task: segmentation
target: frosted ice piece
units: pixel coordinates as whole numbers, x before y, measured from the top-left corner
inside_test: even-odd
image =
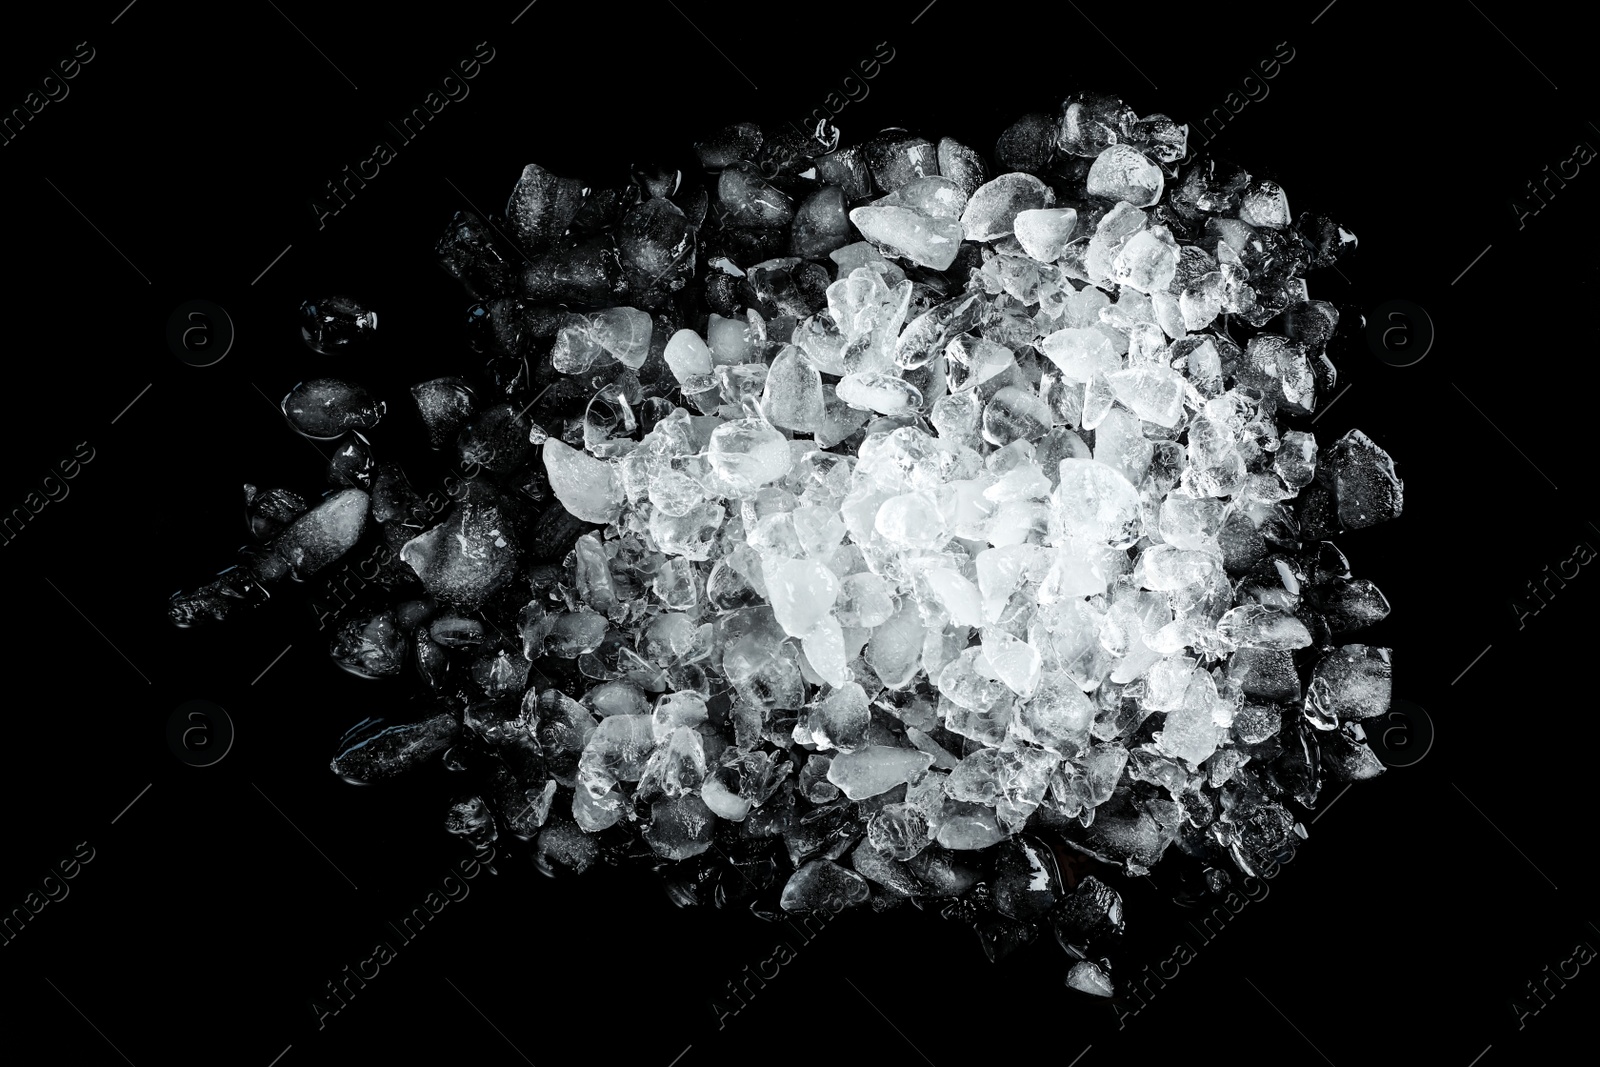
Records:
[[[1339,636],[1373,625],[1387,617],[1391,609],[1386,598],[1374,583],[1367,579],[1336,580],[1326,587],[1309,592],[1309,598],[1315,608],[1322,613],[1334,636]]]
[[[1286,195],[1277,183],[1263,179],[1256,179],[1251,182],[1240,198],[1239,219],[1252,226],[1275,230],[1287,227],[1291,217]]]
[[[807,708],[806,718],[811,742],[821,751],[836,750],[842,753],[852,752],[865,742],[871,719],[868,696],[859,684],[849,682],[834,689],[825,697]]]
[[[618,782],[638,782],[655,744],[652,728],[652,715],[613,715],[602,720],[587,740],[578,763],[579,792],[586,791],[592,799],[602,799]]]
[[[268,544],[268,551],[285,565],[292,576],[302,580],[312,576],[340,558],[359,540],[365,526],[369,505],[368,494],[357,487],[334,492],[309,510],[299,515]]]
[[[593,335],[597,343],[618,362],[632,369],[641,367],[649,353],[653,326],[651,318],[647,313],[631,307],[615,307],[596,312],[592,320]]]
[[[666,859],[681,861],[704,852],[711,848],[716,819],[709,807],[698,795],[692,793],[659,800],[651,805],[651,821],[641,829],[641,836],[656,854]]]
[[[1158,751],[1196,766],[1212,755],[1226,735],[1224,729],[1216,723],[1213,710],[1218,698],[1215,685],[1210,676],[1202,672],[1193,672],[1180,705],[1166,713],[1162,729],[1155,734]]]
[[[1317,447],[1315,438],[1312,432],[1291,430],[1283,434],[1273,461],[1274,470],[1290,489],[1299,489],[1311,483],[1316,473]]]
[[[805,359],[800,349],[792,345],[785,345],[770,365],[761,403],[762,413],[777,427],[804,432],[811,432],[824,417],[825,405],[821,376]]]
[[[930,175],[912,180],[874,202],[874,206],[885,207],[891,206],[907,208],[930,218],[960,219],[968,199],[967,193],[951,179],[937,175]]]
[[[843,685],[848,677],[848,660],[845,638],[841,625],[833,615],[822,617],[802,638],[802,648],[806,661],[821,679],[831,685]]]
[[[346,781],[363,784],[390,778],[405,772],[445,750],[459,735],[459,725],[454,712],[444,712],[415,723],[387,725],[380,719],[366,719],[341,739],[339,752],[330,763],[330,769]]]
[[[983,411],[981,430],[983,439],[996,446],[1004,446],[1016,441],[1035,441],[1044,437],[1051,429],[1054,415],[1050,405],[1030,389],[1007,386],[996,391]],[[1038,475],[1048,491],[1048,480],[1042,474]]]
[[[791,467],[792,455],[788,440],[763,419],[745,418],[722,424],[712,432],[706,455],[712,469],[732,487],[744,493],[752,492],[782,477]]]
[[[1254,648],[1272,651],[1284,651],[1307,647],[1312,643],[1311,635],[1304,623],[1294,616],[1259,604],[1245,604],[1231,609],[1222,616],[1216,627],[1219,635],[1240,648]]]
[[[850,210],[850,220],[866,239],[890,254],[904,257],[914,263],[936,270],[946,270],[956,257],[962,237],[962,224],[954,219],[929,217],[903,207],[864,206]]]
[[[1098,154],[1090,167],[1085,182],[1085,190],[1089,195],[1117,201],[1123,201],[1140,208],[1153,206],[1160,199],[1164,184],[1161,170],[1136,148],[1126,144],[1111,144]]]
[[[898,785],[909,782],[921,775],[933,762],[933,756],[917,750],[870,745],[834,757],[828,773],[828,780],[840,788],[849,799],[858,800],[884,793]]]
[[[1039,682],[1042,669],[1042,661],[1039,652],[1026,642],[997,627],[989,626],[984,628],[982,635],[983,655],[995,677],[1014,692],[1025,699],[1032,696]]]
[[[1392,687],[1390,649],[1350,643],[1330,653],[1316,664],[1306,695],[1307,712],[1318,712],[1325,722],[1371,719],[1382,715],[1389,710]],[[1313,717],[1313,723],[1325,729],[1330,728]]]
[[[911,597],[904,597],[893,617],[872,631],[863,657],[884,686],[890,689],[901,689],[911,683],[918,671],[925,637],[925,629],[915,602]]]
[[[613,466],[605,461],[596,459],[551,437],[543,445],[543,460],[554,494],[570,514],[587,522],[612,523],[618,518],[623,502],[623,494]]]
[[[1059,259],[1076,231],[1078,215],[1073,208],[1040,208],[1023,210],[1017,214],[1014,223],[1014,233],[1023,250],[1033,259],[1046,263],[1052,263]]]
[[[1004,840],[1007,834],[1000,826],[993,810],[976,804],[953,803],[943,814],[935,838],[938,844],[952,850],[977,850],[985,848]]]
[[[1063,529],[1091,542],[1121,549],[1131,547],[1141,535],[1142,521],[1138,493],[1125,477],[1112,467],[1094,460],[1065,459],[1060,462],[1061,479],[1053,498],[1052,523],[1059,522]]]
[[[954,569],[936,567],[925,572],[923,578],[935,601],[956,625],[979,626],[983,624],[982,599],[976,586]]]
[[[1403,506],[1403,484],[1395,471],[1392,457],[1360,430],[1351,430],[1329,448],[1325,461],[1336,503],[1339,522],[1347,529],[1363,529],[1399,516]]]
[[[537,164],[529,164],[524,168],[507,204],[506,214],[518,236],[535,251],[566,232],[583,201],[583,183],[578,180],[555,176]]]
[[[453,441],[463,425],[470,419],[475,409],[475,396],[465,380],[458,377],[444,377],[413,385],[410,391],[427,433],[429,444],[434,448],[443,448]]]
[[[847,374],[838,384],[836,392],[838,399],[851,407],[873,411],[886,415],[896,415],[920,410],[924,396],[916,386],[894,374],[877,372]]]
[[[988,180],[988,168],[982,156],[974,150],[946,136],[938,142],[936,153],[939,174],[956,183],[969,198]]]
[[[794,218],[795,203],[777,187],[763,178],[759,167],[749,161],[739,160],[726,167],[718,179],[717,196],[728,224],[737,227],[768,229],[785,226]]]
[[[961,217],[961,231],[966,240],[992,241],[1012,233],[1017,216],[1021,211],[1046,208],[1054,205],[1055,197],[1053,190],[1034,175],[1016,172],[1001,175],[983,185],[972,194]]]
[[[933,493],[917,492],[893,496],[884,501],[878,510],[874,522],[875,532],[893,544],[904,548],[931,549],[942,546],[951,537],[938,501]]]
[[[751,800],[741,796],[732,790],[715,774],[706,778],[701,787],[701,799],[717,817],[733,822],[742,822],[747,817],[752,806]]]
[[[652,738],[656,742],[666,741],[679,728],[694,728],[708,721],[708,712],[705,700],[698,693],[682,691],[665,694],[659,698],[651,715]]]
[[[1118,251],[1111,264],[1110,276],[1117,283],[1130,286],[1143,293],[1152,294],[1165,291],[1175,276],[1178,259],[1178,244],[1163,227],[1155,226],[1133,235]]]
[[[808,861],[799,867],[786,883],[780,896],[779,907],[788,912],[818,912],[837,913],[845,908],[866,902],[871,894],[869,883],[859,874],[825,859]]]
[[[1118,399],[1141,419],[1169,428],[1176,426],[1182,413],[1185,393],[1183,379],[1169,369],[1141,366],[1111,373],[1107,377]]]
[[[1104,331],[1093,328],[1070,327],[1048,334],[1039,344],[1040,351],[1056,365],[1067,379],[1077,382],[1087,382],[1095,372],[1110,374],[1122,370],[1122,362]]]
[[[869,821],[867,829],[867,842],[869,847],[891,860],[902,862],[910,859],[925,849],[930,842],[930,829],[926,814],[918,807],[904,803],[891,803],[883,806]]]
[[[304,436],[322,440],[332,439],[352,430],[365,430],[377,425],[385,410],[385,405],[376,399],[363,387],[331,378],[317,378],[298,383],[284,398],[280,406],[291,427]]]
[[[648,527],[650,534],[662,552],[670,556],[680,556],[691,561],[704,561],[710,559],[718,532],[726,515],[725,509],[720,505],[705,503],[692,507],[683,516],[672,516],[662,511],[655,511],[649,518]]]
[[[685,382],[692,378],[710,373],[713,365],[712,352],[698,333],[691,329],[680,329],[669,339],[663,354],[668,365],[679,382]]]
[[[838,594],[838,581],[831,571],[819,561],[812,559],[797,559],[784,562],[765,562],[763,571],[773,612],[779,624],[792,637],[804,637],[831,609]]]
[[[1068,758],[1075,757],[1087,748],[1089,741],[1089,730],[1096,713],[1094,706],[1069,675],[1057,670],[1042,675],[1030,699],[1019,703],[1009,731],[1014,739],[1038,745],[1046,750]]]
[[[1109,976],[1098,964],[1088,960],[1079,960],[1069,968],[1065,984],[1072,988],[1092,995],[1110,998],[1114,995],[1114,986]]]

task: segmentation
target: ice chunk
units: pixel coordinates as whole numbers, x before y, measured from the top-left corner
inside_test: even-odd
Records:
[[[1078,216],[1076,210],[1071,208],[1041,208],[1019,211],[1014,222],[1014,233],[1023,250],[1032,258],[1041,262],[1052,263],[1059,259],[1076,230]]]
[[[618,518],[623,501],[623,495],[615,467],[569,446],[555,438],[549,438],[543,445],[543,460],[554,494],[570,514],[587,522],[610,523]]]
[[[1307,712],[1316,712],[1313,723],[1326,729],[1338,721],[1371,719],[1382,715],[1389,710],[1392,687],[1390,649],[1350,643],[1330,653],[1316,664],[1306,695]]]
[[[977,189],[970,198],[961,218],[961,231],[966,240],[991,241],[1012,234],[1018,214],[1023,211],[1043,209],[1052,206],[1055,200],[1054,192],[1043,181],[1031,174],[1016,172],[1001,175]]]
[[[904,257],[914,263],[936,270],[946,270],[956,257],[962,236],[962,224],[955,219],[929,217],[907,208],[892,206],[865,206],[850,210],[850,220],[866,239],[890,254]]]
[[[785,885],[780,898],[780,908],[790,912],[821,912],[836,913],[845,908],[866,902],[870,895],[870,886],[860,874],[824,859],[808,861],[798,868]]]
[[[828,772],[828,780],[840,788],[849,799],[856,800],[879,795],[920,776],[933,762],[933,756],[917,750],[869,744],[852,752],[835,756]]]
[[[1327,466],[1336,503],[1339,522],[1347,529],[1361,529],[1395,518],[1401,513],[1403,501],[1403,485],[1396,473],[1392,457],[1360,430],[1351,430],[1328,449]]]
[[[1126,144],[1111,144],[1097,155],[1087,174],[1085,189],[1089,195],[1116,201],[1123,201],[1140,208],[1152,206],[1160,199],[1164,184],[1161,170],[1136,148]]]

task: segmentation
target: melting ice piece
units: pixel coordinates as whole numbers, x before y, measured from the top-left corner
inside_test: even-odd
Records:
[[[933,756],[921,751],[878,745],[869,745],[850,753],[834,756],[827,779],[840,788],[849,799],[858,800],[884,793],[898,785],[909,782],[922,774],[933,763]]]
[[[1362,720],[1381,716],[1389,710],[1392,687],[1390,649],[1350,643],[1330,653],[1316,664],[1306,696],[1307,710],[1318,712],[1311,722],[1324,729],[1341,720]]]
[[[1095,159],[1088,172],[1085,188],[1089,195],[1116,201],[1123,201],[1140,208],[1153,206],[1160,199],[1164,184],[1161,170],[1137,149],[1127,144],[1112,144],[1105,148]]]
[[[341,741],[339,752],[330,763],[330,769],[346,780],[358,784],[364,784],[396,776],[418,765],[447,748],[457,736],[459,728],[455,713],[446,711],[416,723],[384,726],[381,720],[365,720],[349,731]]]
[[[323,355],[333,355],[366,341],[377,330],[377,314],[366,309],[353,299],[343,296],[331,296],[323,299],[305,301],[300,308],[302,338],[313,351]]]
[[[962,225],[955,219],[929,217],[907,208],[894,206],[882,207],[871,205],[850,210],[850,220],[866,239],[890,254],[901,256],[917,264],[936,270],[946,270],[957,256],[962,235]]]
[[[1025,252],[1032,258],[1041,262],[1052,263],[1060,258],[1076,229],[1078,216],[1076,210],[1071,208],[1039,208],[1020,211],[1014,221],[1015,236]]]
[[[281,407],[291,426],[302,435],[315,439],[332,439],[352,430],[370,429],[378,423],[385,409],[365,388],[330,378],[319,378],[298,383],[284,398]]]
[[[1092,459],[1069,459],[1060,460],[1061,479],[1054,496],[1053,521],[1059,521],[1065,529],[1092,542],[1119,549],[1131,547],[1139,538],[1142,527],[1141,508],[1138,493],[1126,477],[1110,466]]]
[[[404,544],[400,559],[414,571],[430,594],[440,600],[466,610],[477,610],[514,575],[521,551],[512,522],[497,504],[463,501],[437,526]]]
[[[961,217],[961,233],[967,240],[992,241],[1012,234],[1018,215],[1023,211],[1043,209],[1052,206],[1055,200],[1054,192],[1042,180],[1031,174],[1016,172],[1001,175],[974,191]]]
[[[704,852],[711,847],[716,821],[714,814],[707,804],[696,793],[687,793],[678,797],[661,799],[651,805],[651,821],[641,829],[641,835],[652,850],[665,859],[681,861]]]
[[[706,455],[712,469],[732,487],[742,493],[751,493],[780,478],[790,469],[793,457],[788,440],[763,419],[747,418],[722,424],[712,432]]]
[[[331,494],[316,506],[298,517],[273,540],[269,547],[272,553],[287,565],[292,575],[302,580],[313,575],[341,557],[358,541],[365,525],[369,500],[368,495],[360,489],[351,488]]]
[[[554,494],[570,514],[587,522],[612,523],[618,518],[624,497],[613,465],[589,456],[553,437],[545,441],[543,448],[544,463]]]
[[[1327,458],[1340,523],[1347,529],[1361,529],[1395,518],[1401,513],[1403,501],[1403,485],[1387,452],[1359,430],[1351,430],[1329,448]]]
[[[808,861],[798,868],[785,885],[780,898],[780,908],[790,912],[813,912],[822,911],[835,913],[847,907],[863,903],[870,897],[870,887],[865,879],[857,873],[825,859]]]

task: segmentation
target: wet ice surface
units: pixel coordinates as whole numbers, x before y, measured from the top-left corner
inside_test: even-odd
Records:
[[[1325,780],[1354,781],[1382,773],[1362,729],[1390,705],[1391,651],[1366,642],[1390,606],[1330,540],[1400,515],[1404,489],[1390,455],[1360,430],[1319,439],[1309,420],[1338,386],[1327,352],[1341,318],[1301,277],[1353,249],[1354,237],[1323,214],[1293,214],[1283,187],[1204,154],[1185,164],[1187,128],[1100,94],[1078,94],[1003,131],[992,159],[958,142],[892,129],[853,146],[737,123],[695,144],[700,174],[648,164],[612,187],[525,167],[501,218],[458,213],[436,247],[442,267],[467,289],[469,344],[489,360],[481,376],[443,366],[380,431],[384,400],[344,378],[307,378],[283,402],[296,432],[336,442],[324,500],[246,486],[247,520],[258,546],[169,610],[180,625],[219,621],[283,581],[312,579],[368,538],[391,553],[332,629],[332,658],[349,673],[419,694],[420,708],[362,724],[341,745],[332,769],[352,781],[378,781],[437,758],[462,782],[445,819],[452,833],[525,842],[546,874],[634,857],[658,866],[675,901],[746,907],[761,915],[937,902],[942,916],[971,925],[991,960],[1052,934],[1070,958],[1065,985],[1101,997],[1122,988],[1110,954],[1124,928],[1117,882],[1175,856],[1214,886],[1263,869],[1298,845]],[[344,300],[307,302],[307,343],[330,357],[366,340],[376,316]],[[413,408],[412,435],[458,467],[442,496],[376,451]]]

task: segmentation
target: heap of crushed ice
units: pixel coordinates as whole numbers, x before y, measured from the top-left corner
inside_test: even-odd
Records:
[[[1308,294],[1301,272],[1332,263],[1355,239],[1323,216],[1291,214],[1283,188],[1215,159],[1186,160],[1186,128],[1161,115],[1141,119],[1114,98],[1081,94],[1006,131],[991,162],[963,144],[890,130],[855,148],[739,124],[696,146],[704,186],[671,169],[641,168],[625,189],[590,188],[529,165],[500,220],[459,213],[438,248],[444,265],[480,301],[469,314],[474,346],[492,356],[486,383],[441,377],[411,390],[426,437],[469,469],[442,520],[394,464],[375,463],[366,436],[386,411],[364,388],[324,377],[294,387],[283,410],[301,434],[342,440],[323,503],[247,487],[252,529],[266,544],[171,609],[180,624],[220,618],[279,578],[315,575],[370,533],[394,550],[383,602],[342,624],[332,652],[346,669],[380,678],[415,671],[429,706],[407,722],[363,721],[332,762],[346,779],[373,781],[438,757],[475,783],[449,814],[454,832],[529,840],[544,871],[636,854],[666,862],[677,899],[800,910],[932,901],[976,927],[991,958],[1032,940],[1047,923],[1075,960],[1068,984],[1099,995],[1113,990],[1105,946],[1123,927],[1114,871],[1143,874],[1172,846],[1203,865],[1210,886],[1257,872],[1296,846],[1321,783],[1381,773],[1360,725],[1388,708],[1389,650],[1347,640],[1389,613],[1385,599],[1326,538],[1398,516],[1403,495],[1389,455],[1359,430],[1320,445],[1305,421],[1336,382],[1326,349],[1340,315]],[[306,342],[330,356],[365,342],[377,319],[351,300],[308,303]],[[1056,857],[1077,853],[1106,863],[1082,879]]]

